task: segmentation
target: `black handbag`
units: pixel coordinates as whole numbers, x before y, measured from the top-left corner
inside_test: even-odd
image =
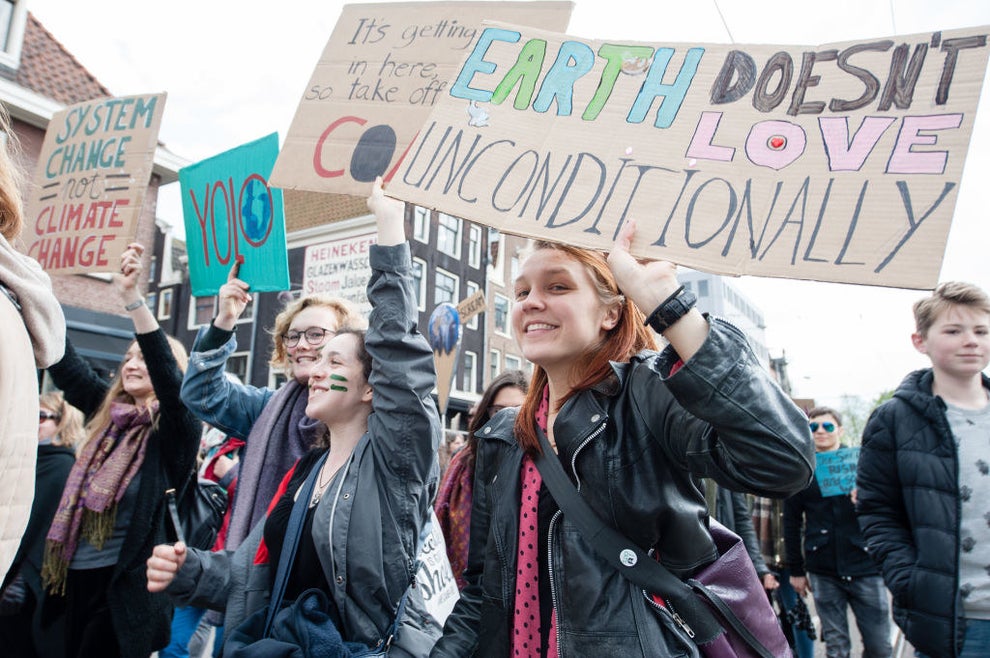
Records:
[[[657,594],[664,599],[666,609],[682,632],[695,643],[706,658],[790,658],[791,651],[742,543],[739,537],[713,520],[710,529],[720,557],[685,582],[669,571],[656,559],[601,519],[580,495],[554,454],[544,432],[538,431],[542,452],[534,461],[544,482],[568,521],[578,528],[585,540],[624,577],[641,588],[646,596]]]
[[[173,487],[166,490],[166,501],[175,541],[183,541],[188,546],[204,550],[212,549],[223,523],[228,504],[228,495],[226,489],[217,482],[198,477],[198,473],[194,469],[178,493]]]

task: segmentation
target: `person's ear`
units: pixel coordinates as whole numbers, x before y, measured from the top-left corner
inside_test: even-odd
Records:
[[[617,326],[621,313],[621,308],[618,304],[614,304],[606,309],[601,325],[605,331],[610,331]]]
[[[373,395],[373,390],[370,384],[366,384],[361,399],[364,403],[365,402],[371,403]]]
[[[919,333],[916,332],[911,335],[912,344],[919,353],[923,354],[927,354],[926,338]]]

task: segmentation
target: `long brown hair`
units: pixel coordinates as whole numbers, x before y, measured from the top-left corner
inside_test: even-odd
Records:
[[[511,369],[502,372],[492,380],[475,406],[475,411],[470,420],[467,427],[467,441],[463,449],[466,453],[466,457],[473,468],[475,450],[477,443],[476,432],[490,420],[488,410],[500,391],[506,388],[514,387],[526,394],[529,388],[529,383],[523,370]]]
[[[23,172],[13,156],[18,150],[18,142],[16,134],[12,130],[10,120],[5,107],[0,106],[0,133],[4,133],[6,137],[6,144],[0,148],[0,233],[10,242],[20,235],[23,224],[23,204],[20,185],[23,179]]]
[[[114,378],[100,406],[86,425],[86,435],[83,441],[77,445],[77,452],[81,451],[85,444],[95,436],[101,435],[110,422],[112,402],[120,401],[136,405],[136,399],[124,390],[122,370],[126,361],[122,361]],[[180,371],[184,373],[188,364],[188,355],[184,346],[176,339],[170,336],[166,336],[177,365]],[[157,426],[158,419],[157,414],[152,419],[152,427]],[[137,343],[135,341],[128,347],[128,351]],[[153,390],[152,399],[156,399],[157,395]]]
[[[581,264],[590,274],[601,303],[607,306],[617,305],[619,312],[616,325],[605,333],[601,341],[575,360],[572,368],[579,376],[575,385],[560,399],[560,406],[575,394],[590,388],[610,375],[612,371],[611,362],[624,362],[643,349],[658,349],[653,333],[644,324],[645,316],[628,297],[622,294],[603,254],[599,252],[546,241],[537,241],[532,248],[533,252],[548,249],[559,251]],[[516,420],[514,429],[518,443],[528,453],[535,454],[540,452],[539,442],[537,437],[535,415],[548,381],[546,370],[535,365],[530,387]]]

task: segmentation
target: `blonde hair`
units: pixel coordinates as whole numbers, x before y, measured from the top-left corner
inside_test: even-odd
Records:
[[[972,284],[961,282],[946,282],[939,285],[930,296],[917,301],[913,307],[917,333],[923,337],[927,337],[927,333],[939,316],[951,306],[966,306],[990,315],[990,297],[980,288]]]
[[[59,446],[73,447],[85,439],[84,420],[84,415],[79,409],[66,402],[62,391],[52,391],[39,396],[39,406],[50,410],[59,416],[56,425],[56,433],[52,443]]]
[[[11,128],[10,120],[5,108],[0,105],[0,131],[6,135],[6,145],[0,149],[0,233],[8,240],[13,240],[20,235],[23,225],[23,202],[21,194],[21,184],[23,180],[23,172],[13,156],[19,152],[19,144],[16,135]]]
[[[336,329],[347,326],[356,329],[363,329],[367,327],[367,321],[350,302],[341,298],[322,295],[311,295],[300,298],[289,303],[276,317],[274,325],[270,332],[273,337],[273,348],[269,364],[274,368],[278,368],[284,371],[288,370],[288,354],[285,347],[283,336],[288,330],[295,317],[303,310],[310,307],[324,307],[330,309],[336,317],[337,323]]]
[[[102,403],[86,425],[86,437],[77,447],[77,451],[82,449],[85,444],[95,436],[100,435],[109,424],[111,415],[111,406],[113,402],[120,401],[131,404],[137,404],[135,398],[126,392],[123,387],[122,369],[126,361],[122,361],[116,375],[107,392]],[[184,346],[176,339],[170,336],[165,336],[171,348],[172,354],[180,371],[184,373],[188,364],[188,355]],[[157,427],[158,418],[156,414],[152,419],[152,426]],[[128,348],[128,352],[136,344],[135,340]],[[152,399],[156,399],[157,395],[153,390]]]

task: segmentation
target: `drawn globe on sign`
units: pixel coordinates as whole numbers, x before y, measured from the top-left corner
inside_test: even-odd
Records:
[[[430,345],[435,353],[448,354],[456,348],[461,328],[461,321],[456,307],[449,303],[442,303],[435,308],[431,315],[428,325],[428,337]]]
[[[267,239],[272,227],[273,204],[270,191],[265,181],[256,174],[246,179],[241,189],[240,220],[243,235],[251,245],[257,247],[262,245]]]

